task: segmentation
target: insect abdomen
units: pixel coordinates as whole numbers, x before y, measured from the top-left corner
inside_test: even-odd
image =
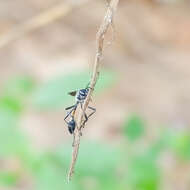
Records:
[[[69,123],[68,125],[68,129],[71,135],[72,133],[73,135],[73,133],[75,129],[76,124],[73,118]]]

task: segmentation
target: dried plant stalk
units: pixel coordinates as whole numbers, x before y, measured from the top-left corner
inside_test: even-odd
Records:
[[[68,180],[69,182],[74,172],[74,170],[78,154],[80,143],[81,132],[83,127],[83,118],[84,114],[83,114],[86,110],[91,99],[91,97],[95,87],[100,71],[101,59],[103,52],[104,42],[104,38],[110,26],[113,27],[113,20],[114,14],[116,11],[119,0],[111,0],[109,4],[103,20],[101,24],[97,33],[96,40],[96,53],[93,71],[92,76],[90,83],[90,88],[86,99],[83,105],[83,110],[81,109],[77,118],[77,126],[75,130],[74,137],[73,148],[72,159],[68,175]]]
[[[77,1],[77,3],[69,3],[63,2],[59,4],[57,4],[44,11],[28,20],[23,23],[20,24],[11,30],[5,33],[0,35],[0,48],[2,48],[14,41],[25,35],[49,24],[56,21],[57,20],[64,17],[76,7],[88,2],[90,0],[79,0],[81,1]]]

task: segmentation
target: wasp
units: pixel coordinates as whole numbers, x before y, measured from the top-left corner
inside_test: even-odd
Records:
[[[73,134],[76,127],[76,123],[74,118],[75,116],[76,110],[80,104],[80,106],[83,111],[83,104],[88,94],[90,88],[88,83],[86,88],[70,92],[68,94],[75,97],[75,104],[69,107],[65,108],[66,111],[70,110],[65,117],[64,120],[67,123],[68,127],[68,131],[71,133],[69,134]],[[88,116],[85,112],[84,115],[84,117],[85,119],[82,126],[84,126],[88,120],[96,111],[96,109],[92,107],[88,106],[88,110],[89,108],[91,111],[91,112]],[[70,115],[70,118],[67,122],[67,119]]]

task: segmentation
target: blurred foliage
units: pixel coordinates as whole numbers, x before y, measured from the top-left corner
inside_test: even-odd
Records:
[[[132,159],[128,167],[128,177],[129,183],[131,188],[135,190],[155,190],[159,189],[160,177],[160,172],[155,161],[155,160],[152,159],[152,157],[142,155],[138,155]]]
[[[0,172],[0,186],[4,188],[9,186],[16,187],[19,185],[25,176],[29,176],[33,184],[33,189],[38,190],[60,190],[64,189],[71,190],[85,190],[89,189],[93,190],[97,189],[104,190],[123,190],[127,189],[136,190],[157,190],[162,189],[162,180],[163,168],[160,166],[159,161],[165,151],[169,152],[181,161],[189,162],[190,158],[190,132],[186,131],[164,130],[158,132],[158,137],[150,141],[145,139],[148,129],[144,121],[137,115],[133,115],[127,118],[123,123],[121,133],[124,139],[124,144],[115,146],[99,142],[82,142],[78,161],[76,167],[76,172],[71,182],[67,184],[67,173],[71,157],[71,145],[64,144],[64,145],[51,152],[39,152],[32,147],[28,138],[19,128],[19,123],[22,112],[27,105],[29,98],[32,98],[34,104],[37,108],[50,109],[64,106],[73,99],[68,96],[66,92],[85,87],[84,84],[89,80],[89,76],[87,72],[80,73],[73,73],[51,80],[46,84],[36,87],[35,82],[29,77],[19,77],[6,83],[0,99],[0,153],[1,159],[0,166],[2,169]],[[99,94],[113,85],[117,78],[115,74],[109,71],[103,71],[97,85],[96,94]],[[8,163],[11,159],[17,163],[15,167],[4,167],[3,163]]]
[[[20,77],[16,77],[8,81],[4,86],[4,88],[1,96],[0,97],[0,110],[2,110],[4,112],[13,112],[14,114],[19,113],[21,112],[24,107],[24,104],[26,100],[27,96],[33,90],[35,85],[34,82],[31,77],[27,76],[18,76]]]
[[[174,134],[174,135],[171,141],[171,147],[174,151],[174,152],[181,160],[186,161],[190,160],[190,132],[186,131],[188,132],[181,132]]]
[[[66,75],[60,76],[56,78],[49,81],[41,86],[37,90],[34,94],[34,99],[33,101],[37,108],[44,109],[60,108],[64,106],[69,105],[73,102],[73,97],[69,96],[68,93],[69,92],[84,88],[87,86],[90,80],[90,76],[88,72],[86,71],[76,72],[70,73]],[[101,92],[105,89],[113,85],[116,79],[116,75],[114,72],[110,71],[103,70],[101,73],[96,86],[95,91],[95,95],[100,93]]]
[[[130,141],[131,140],[135,140],[139,138],[143,135],[144,129],[144,123],[138,116],[134,115],[132,116],[128,119],[125,121],[124,125],[123,129],[124,127],[124,133]]]
[[[0,185],[3,186],[12,186],[16,185],[17,181],[18,181],[19,177],[18,173],[14,172],[4,171],[0,171]]]
[[[16,98],[24,98],[25,96],[26,95],[30,93],[34,88],[35,84],[32,78],[33,77],[25,76],[17,76],[10,80],[5,84],[4,90],[4,94],[11,96],[9,95],[11,95],[15,97]]]

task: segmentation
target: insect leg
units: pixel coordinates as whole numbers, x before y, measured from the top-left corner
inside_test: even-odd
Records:
[[[88,106],[89,109],[93,111],[88,115],[88,118],[92,116],[96,111],[96,109],[92,107]]]
[[[88,117],[86,113],[84,113],[85,120],[84,121],[82,126],[84,126],[87,121],[88,121]]]
[[[75,105],[65,108],[65,110],[68,110],[76,106],[76,103]]]
[[[75,107],[69,112],[68,112],[64,119],[64,121],[68,124],[69,124],[66,119],[70,116],[73,110],[77,108]]]
[[[82,128],[88,120],[88,118],[86,114],[83,109],[82,104],[81,102],[80,105],[83,112],[83,114],[85,118],[84,123],[83,121]]]
[[[96,111],[96,109],[92,107],[88,106],[89,109],[93,111],[87,116],[85,112],[85,121],[83,123],[83,127],[88,120],[90,116],[91,117]]]

